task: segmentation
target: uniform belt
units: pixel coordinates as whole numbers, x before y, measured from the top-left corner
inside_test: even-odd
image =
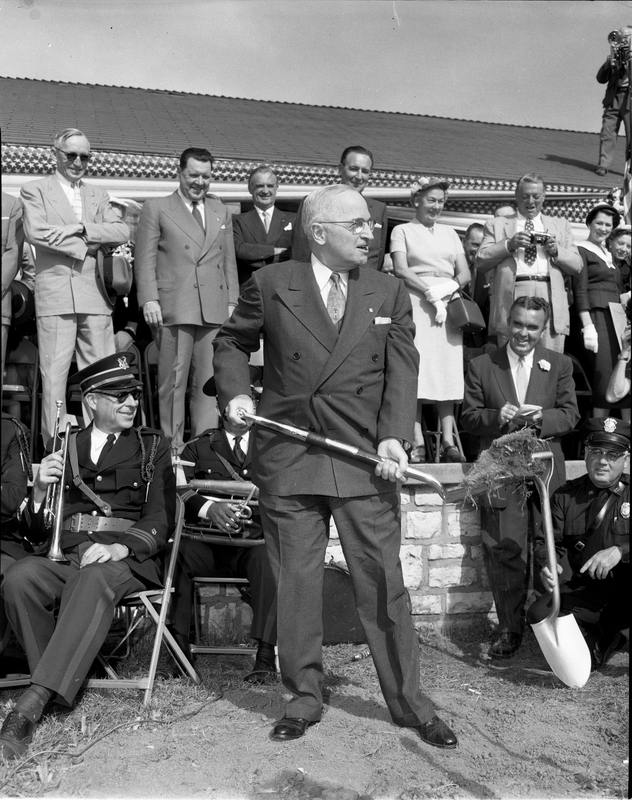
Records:
[[[535,275],[537,276],[517,276],[515,279],[516,282],[528,281],[541,282],[550,282],[550,276],[541,276]]]
[[[72,532],[85,532],[89,533],[107,531],[124,531],[133,526],[134,521],[128,519],[102,516],[80,513],[75,513],[64,521],[61,531]]]

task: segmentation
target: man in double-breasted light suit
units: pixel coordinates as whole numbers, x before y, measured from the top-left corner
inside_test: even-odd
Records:
[[[408,463],[404,446],[412,441],[418,362],[410,302],[404,283],[366,267],[373,222],[361,193],[341,185],[317,190],[305,200],[303,213],[312,248],[312,263],[292,261],[259,269],[245,287],[234,314],[217,335],[214,365],[219,405],[232,424],[246,428],[241,413],[255,409],[250,396],[248,356],[258,348],[260,332],[265,334],[263,393],[256,413],[370,450],[386,457],[375,469],[257,426],[255,433],[252,480],[260,489],[260,509],[271,566],[278,588],[277,628],[280,666],[284,684],[292,697],[271,735],[274,740],[297,739],[322,715],[322,601],[324,562],[330,519],[335,521],[352,579],[357,607],[391,715],[398,725],[417,728],[423,740],[438,747],[456,747],[453,732],[435,715],[431,701],[419,689],[419,656],[399,560],[400,539],[399,496],[395,483]]]
[[[237,302],[238,282],[235,258],[231,214],[221,201],[205,196],[211,180],[213,159],[207,149],[189,148],[182,153],[178,172],[180,187],[169,197],[146,200],[141,213],[136,237],[134,270],[139,304],[142,308],[146,322],[157,332],[159,349],[158,386],[161,430],[171,441],[174,452],[182,449],[185,413],[185,395],[190,373],[191,387],[190,407],[192,436],[218,425],[215,402],[203,393],[203,386],[212,375],[212,342],[220,326],[227,318]]]
[[[582,267],[582,261],[574,241],[571,227],[567,220],[543,215],[541,211],[545,200],[544,179],[539,175],[527,174],[518,181],[515,192],[517,211],[516,218],[495,217],[485,224],[484,237],[477,252],[475,266],[478,271],[485,272],[495,269],[490,294],[489,336],[496,336],[500,347],[509,339],[508,316],[513,300],[522,295],[543,297],[551,306],[551,316],[542,341],[543,346],[563,353],[565,337],[569,331],[569,310],[564,276],[578,274]],[[546,242],[531,243],[532,233],[547,233]],[[534,248],[530,255],[529,248]]]
[[[74,352],[79,370],[115,351],[111,304],[97,269],[97,252],[101,246],[122,244],[129,239],[129,228],[112,209],[106,192],[83,181],[90,158],[90,143],[81,131],[69,127],[55,138],[54,149],[57,165],[55,174],[24,185],[21,192],[25,238],[35,249],[35,301],[42,386],[42,436],[47,449],[51,443],[58,399],[65,405],[66,381]],[[62,427],[66,424],[62,414]]]

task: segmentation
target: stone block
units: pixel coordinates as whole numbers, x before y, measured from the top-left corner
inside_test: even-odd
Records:
[[[458,509],[460,510],[450,511],[447,515],[447,529],[450,536],[471,537],[480,537],[481,533],[480,524],[480,520],[478,511],[471,509]]]
[[[470,556],[472,560],[477,560],[483,558],[483,550],[482,545],[470,544]]]
[[[438,566],[432,565],[429,570],[429,582],[428,584],[430,588],[445,588],[471,585],[478,582],[477,569],[470,567],[463,567],[459,565]]]
[[[465,546],[460,544],[433,544],[428,546],[428,559],[433,560],[459,558],[465,556],[466,552]]]
[[[442,614],[444,610],[443,605],[443,601],[444,595],[440,594],[435,595],[419,593],[411,595],[412,612],[415,615]]]
[[[439,507],[443,506],[443,501],[441,497],[430,489],[421,488],[421,489],[418,488],[410,491],[414,492],[414,501],[416,505],[420,507],[427,506],[432,506]]]
[[[418,546],[409,546],[403,545],[400,550],[400,557],[405,585],[408,589],[415,590],[422,584],[423,574],[423,557],[422,548]]]
[[[478,592],[449,592],[445,595],[446,599],[446,607],[447,613],[452,614],[479,612],[488,612],[493,604],[493,599],[491,593],[487,592]]]
[[[404,515],[402,530],[404,538],[411,539],[426,539],[441,536],[442,532],[442,511],[429,511],[427,512],[409,512]]]

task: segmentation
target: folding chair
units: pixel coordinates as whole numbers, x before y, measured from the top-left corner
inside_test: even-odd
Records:
[[[32,380],[24,383],[4,383],[4,375],[2,389],[2,406],[11,402],[28,403],[30,417],[28,426],[30,431],[29,449],[31,460],[34,460],[34,450],[38,432],[39,415],[38,410],[38,399],[40,375],[39,368],[39,355],[37,346],[27,339],[23,339],[13,352],[7,353],[5,368],[9,376],[20,366],[29,368],[32,373]]]
[[[146,346],[143,356],[143,364],[142,377],[145,389],[145,396],[146,410],[150,428],[159,428],[158,393],[158,382],[157,378],[158,362],[158,350],[156,342],[152,341]]]
[[[138,689],[144,691],[144,705],[150,704],[161,646],[164,641],[180,668],[197,684],[201,684],[201,679],[165,625],[172,590],[173,579],[184,520],[184,504],[178,496],[177,501],[176,525],[173,537],[173,546],[163,587],[156,589],[149,589],[128,595],[119,603],[119,608],[143,611],[156,626],[155,634],[148,674],[134,678],[122,678],[118,675],[111,662],[115,654],[130,637],[142,621],[144,614],[136,613],[132,623],[115,649],[107,655],[100,653],[97,658],[109,677],[102,679],[87,679],[83,685],[88,688],[109,689]],[[28,685],[31,677],[22,675],[11,678],[0,679],[0,688]]]
[[[422,428],[422,433],[428,456],[427,461],[435,460],[434,463],[440,463],[441,459],[441,450],[442,432],[439,425],[438,416],[436,424],[439,428],[438,430],[429,430],[423,414],[421,422]],[[458,429],[456,415],[452,415],[452,422],[454,443],[461,456],[465,458],[463,449]]]

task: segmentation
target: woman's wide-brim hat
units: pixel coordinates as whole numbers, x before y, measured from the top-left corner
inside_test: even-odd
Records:
[[[411,186],[411,201],[420,193],[436,188],[440,188],[445,192],[447,192],[450,186],[450,180],[436,176],[422,176],[415,181]]]
[[[612,205],[606,202],[599,202],[590,209],[585,220],[586,225],[589,226],[600,211],[604,211],[613,216],[613,229],[618,228],[621,220],[621,216],[618,210]]]

